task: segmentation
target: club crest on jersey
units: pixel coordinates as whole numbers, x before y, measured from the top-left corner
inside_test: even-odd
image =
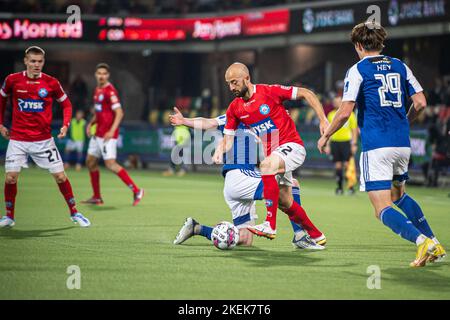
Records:
[[[98,96],[98,99],[101,103],[104,99],[104,96],[105,95],[101,94]]]
[[[264,104],[260,106],[259,110],[262,115],[266,115],[269,114],[270,110],[270,107],[266,104]]]
[[[41,100],[23,99],[18,99],[18,106],[20,111],[23,112],[43,112],[44,110],[44,104],[45,102]]]
[[[40,90],[39,88],[38,95],[42,98],[44,98],[48,96],[48,92],[47,89],[43,88],[41,88]]]
[[[265,203],[266,207],[272,207],[273,205],[273,204],[272,200],[266,200]]]

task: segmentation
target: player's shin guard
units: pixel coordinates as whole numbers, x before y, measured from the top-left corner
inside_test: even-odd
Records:
[[[293,186],[292,189],[292,194],[294,201],[300,205],[301,205],[300,190],[300,188],[295,186]],[[291,224],[295,233],[297,233],[304,230],[300,225],[291,220]]]
[[[134,192],[132,193],[138,193],[139,191],[139,189],[134,182],[130,177],[128,173],[125,169],[121,169],[117,174],[122,181]]]
[[[316,228],[316,227],[310,220],[305,211],[299,204],[294,201],[292,205],[288,210],[284,211],[289,217],[291,221],[293,221],[296,223],[301,225],[307,232],[312,238],[317,238],[321,236],[322,236],[322,232]]]
[[[12,184],[6,184],[5,182],[4,191],[4,195],[6,211],[6,216],[14,220],[15,201],[17,193],[17,185],[16,183]]]
[[[73,215],[77,213],[78,211],[76,207],[76,204],[71,185],[68,179],[65,180],[67,181],[58,184],[59,189],[64,198],[65,199],[70,211],[70,214]]]
[[[380,219],[382,223],[391,229],[394,233],[398,234],[403,238],[414,243],[416,243],[417,238],[422,234],[406,217],[396,210],[389,206],[383,209],[380,214]]]
[[[405,213],[408,218],[420,232],[429,238],[434,238],[434,235],[418,203],[412,198],[408,194],[404,193],[402,197],[396,201],[394,203]]]
[[[93,198],[97,199],[101,199],[100,186],[100,173],[97,169],[96,171],[90,171],[90,175],[91,183],[93,190]]]
[[[278,206],[279,192],[279,187],[275,177],[275,175],[262,175],[263,187],[263,191],[267,212],[266,221],[270,222],[271,229],[276,230],[276,218]]]

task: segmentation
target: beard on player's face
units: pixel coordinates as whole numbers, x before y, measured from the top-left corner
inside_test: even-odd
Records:
[[[238,90],[240,89],[233,89],[232,92],[236,97],[240,97],[241,98],[245,96],[247,94],[248,90],[247,86],[243,83],[243,85],[242,89]]]

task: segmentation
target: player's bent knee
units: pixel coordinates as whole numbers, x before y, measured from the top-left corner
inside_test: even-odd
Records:
[[[19,174],[17,173],[7,173],[5,179],[5,183],[8,184],[15,184],[17,183]]]
[[[55,179],[55,180],[58,184],[63,183],[67,180],[67,176],[66,176],[65,172],[61,172],[59,173],[54,173],[53,175]]]

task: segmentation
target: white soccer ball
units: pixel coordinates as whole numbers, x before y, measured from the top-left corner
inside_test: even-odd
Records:
[[[222,250],[228,250],[232,249],[236,246],[239,241],[239,229],[231,223],[224,221],[215,226],[213,230],[211,235],[211,239],[215,247]]]

